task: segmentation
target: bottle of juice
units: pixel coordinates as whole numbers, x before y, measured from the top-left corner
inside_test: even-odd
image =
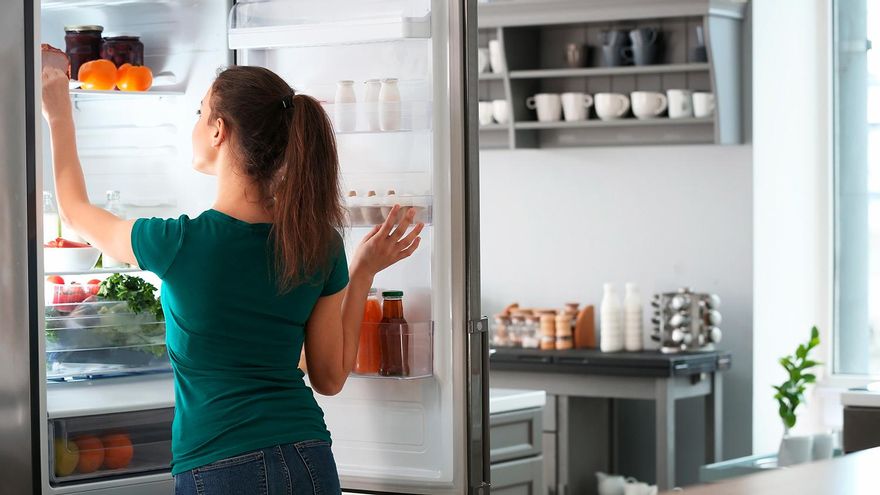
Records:
[[[402,291],[384,291],[383,296],[383,315],[379,329],[381,346],[381,354],[379,374],[383,376],[410,376],[410,358],[409,353],[410,337],[407,323],[403,316]]]
[[[383,315],[376,289],[370,289],[368,298],[367,298],[361,327],[358,352],[355,363],[354,372],[361,374],[375,374],[379,372],[381,351],[380,347],[379,328]]]

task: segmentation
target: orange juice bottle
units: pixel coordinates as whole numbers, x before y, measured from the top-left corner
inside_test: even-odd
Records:
[[[366,302],[359,340],[359,346],[354,369],[355,372],[361,374],[375,374],[379,372],[381,357],[380,345],[379,326],[383,316],[376,289],[370,289],[369,295]]]

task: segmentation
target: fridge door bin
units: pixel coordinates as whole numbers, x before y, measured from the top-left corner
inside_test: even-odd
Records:
[[[362,330],[361,346],[359,350],[359,360],[367,353],[373,350],[373,357],[363,360],[374,364],[365,366],[363,372],[354,371],[352,376],[364,378],[409,380],[433,377],[433,322],[416,322],[401,325],[396,323],[364,324]]]
[[[348,211],[348,218],[350,227],[370,227],[383,223],[390,214],[392,208],[396,204],[401,206],[401,211],[398,215],[398,222],[407,209],[411,208],[415,210],[414,223],[423,223],[427,225],[431,224],[432,218],[432,198],[428,196],[395,195],[366,197],[356,196],[347,198],[346,206]]]
[[[78,303],[49,305],[46,309],[46,332],[47,378],[51,380],[95,377],[148,372],[167,371],[170,367],[165,346],[165,324],[152,314],[131,312],[127,303],[116,301],[95,301]]]
[[[321,105],[333,123],[336,134],[344,135],[349,134],[372,134],[403,133],[425,131],[431,130],[432,121],[431,102],[421,101],[401,101],[388,103],[370,102],[340,103],[325,103]]]
[[[431,37],[430,0],[371,0],[352,3],[341,0],[246,0],[235,3],[229,15],[228,43],[231,50],[352,44],[413,39],[426,39]]]
[[[173,416],[173,408],[49,420],[49,468],[50,481],[54,486],[150,473],[169,471],[171,458],[171,424]]]

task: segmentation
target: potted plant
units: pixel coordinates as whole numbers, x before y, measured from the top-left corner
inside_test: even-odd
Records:
[[[810,461],[812,452],[812,436],[806,435],[792,435],[791,431],[797,421],[797,409],[805,400],[804,393],[808,384],[816,382],[816,375],[807,371],[821,363],[810,359],[809,353],[819,344],[819,330],[814,326],[811,330],[810,340],[806,343],[798,346],[794,354],[782,357],[779,361],[788,374],[788,379],[780,385],[772,387],[777,391],[774,397],[777,401],[779,406],[779,414],[785,428],[779,451],[778,464],[784,466]]]

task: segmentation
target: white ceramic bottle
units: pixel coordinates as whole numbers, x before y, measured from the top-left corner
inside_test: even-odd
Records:
[[[600,309],[600,348],[602,352],[618,352],[624,349],[622,310],[620,299],[612,284],[606,283],[604,286],[604,294]]]
[[[381,89],[382,83],[380,79],[370,79],[365,82],[364,102],[366,107],[368,125],[369,131],[380,131],[379,114],[379,96]]]
[[[642,303],[639,289],[637,285],[633,283],[627,283],[624,301],[624,332],[625,350],[632,352],[640,351],[643,349],[642,324]]]
[[[334,112],[337,131],[344,132],[353,132],[356,128],[357,117],[356,110],[356,97],[354,89],[354,81],[350,80],[341,80],[337,82],[337,88],[334,101],[335,112]]]
[[[400,129],[401,125],[401,99],[398,84],[398,80],[394,78],[382,79],[382,82],[379,97],[379,115],[380,127],[382,131],[395,131]]]

